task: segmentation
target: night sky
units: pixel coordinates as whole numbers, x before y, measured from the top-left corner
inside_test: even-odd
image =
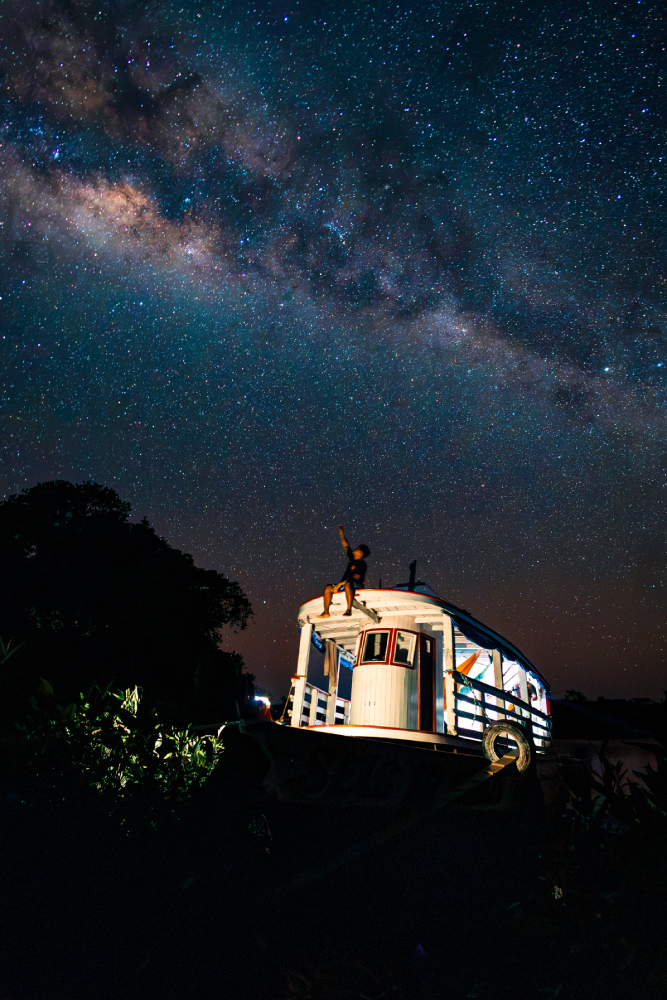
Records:
[[[239,581],[254,605],[255,624],[226,640],[273,695],[285,693],[297,660],[296,607],[339,578],[345,563],[335,525],[372,548],[369,583],[403,582],[414,557],[422,580],[518,644],[559,692],[658,697],[666,679],[667,280],[665,7],[652,2],[602,3],[319,3],[11,2],[0,11],[0,312],[2,365],[0,494],[56,477],[111,485],[172,544]]]

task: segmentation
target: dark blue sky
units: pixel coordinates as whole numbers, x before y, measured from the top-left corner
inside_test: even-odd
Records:
[[[370,581],[398,582],[416,556],[422,578],[517,643],[560,691],[657,696],[665,680],[665,509],[667,397],[665,29],[657,3],[348,4],[5,3],[0,21],[0,281],[2,449],[0,490],[7,493],[49,478],[93,479],[113,486],[172,543],[242,583],[257,611],[253,629],[229,640],[272,693],[285,692],[296,655],[295,609],[343,569],[335,524],[371,546]]]

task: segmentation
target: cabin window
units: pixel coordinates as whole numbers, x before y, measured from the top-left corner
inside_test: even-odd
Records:
[[[384,663],[387,658],[387,647],[389,643],[389,632],[367,632],[364,644],[364,654],[361,659],[365,663]]]
[[[362,662],[385,662],[386,658],[389,634],[388,630],[380,632],[369,632],[366,635],[362,658]]]
[[[416,635],[410,632],[406,632],[398,630],[396,634],[396,640],[393,661],[394,663],[410,667],[414,667],[414,661],[416,641]]]

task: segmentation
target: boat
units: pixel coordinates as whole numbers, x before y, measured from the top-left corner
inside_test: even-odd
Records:
[[[244,723],[244,732],[256,739],[269,763],[263,784],[265,794],[283,801],[317,801],[339,806],[354,804],[427,807],[448,802],[510,766],[515,774],[535,773],[536,759],[551,751],[550,688],[542,674],[514,644],[416,579],[416,563],[411,563],[409,582],[392,587],[358,589],[348,615],[344,593],[334,595],[329,617],[323,617],[323,594],[305,601],[296,612],[300,634],[297,665],[279,727],[265,719]]]
[[[292,678],[284,720],[294,727],[348,737],[389,740],[440,748],[469,750],[483,745],[486,729],[500,722],[514,723],[528,737],[537,754],[551,747],[550,686],[537,669],[513,643],[434,592],[428,585],[417,581],[413,562],[409,582],[391,588],[358,590],[349,616],[344,615],[345,595],[335,594],[328,619],[323,617],[323,596],[313,598],[300,605],[297,616],[300,639],[296,674]]]

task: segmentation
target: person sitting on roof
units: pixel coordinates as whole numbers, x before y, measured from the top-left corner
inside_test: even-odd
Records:
[[[365,577],[367,570],[366,558],[371,554],[368,545],[360,545],[353,550],[346,537],[342,526],[338,526],[341,542],[348,559],[348,564],[339,583],[335,585],[327,584],[324,591],[324,609],[319,618],[330,618],[329,611],[333,594],[344,589],[347,601],[347,609],[343,614],[350,617],[353,599],[356,590],[364,587]]]

